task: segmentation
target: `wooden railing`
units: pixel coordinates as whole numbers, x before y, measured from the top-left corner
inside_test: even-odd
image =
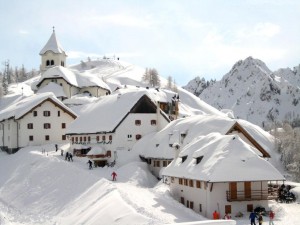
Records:
[[[273,189],[268,189],[270,190],[251,190],[251,192],[239,191],[234,192],[228,191],[226,191],[226,193],[227,201],[231,202],[232,201],[244,201],[263,200],[273,200],[278,198],[278,191]]]

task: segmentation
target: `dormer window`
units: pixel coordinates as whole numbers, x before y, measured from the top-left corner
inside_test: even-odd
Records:
[[[188,156],[186,155],[187,156],[182,156],[182,163],[186,160]]]
[[[54,60],[51,60],[51,65],[54,65]]]
[[[201,157],[197,157],[196,160],[196,164],[199,164],[203,158],[203,156],[199,156]]]
[[[47,60],[46,62],[46,66],[50,66],[50,60]]]

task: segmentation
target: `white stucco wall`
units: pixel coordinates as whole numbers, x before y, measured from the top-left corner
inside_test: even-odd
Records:
[[[45,52],[41,57],[41,70],[44,71],[48,69],[49,68],[56,66],[61,66],[61,61],[65,62],[64,63],[64,67],[66,67],[67,66],[66,61],[66,55],[64,54],[58,54],[52,52],[52,51],[49,51]],[[46,66],[46,61],[48,60],[54,60],[54,65],[48,66]]]
[[[100,87],[84,87],[80,89],[79,93],[84,93],[85,91],[89,92],[92,96],[96,97],[105,96],[109,91],[104,89]]]
[[[173,196],[177,201],[181,202],[181,197],[183,197],[186,205],[188,201],[193,201],[194,205],[194,211],[203,215],[208,218],[212,218],[212,214],[215,210],[220,211],[221,217],[225,215],[225,206],[230,204],[232,212],[231,214],[234,215],[239,212],[247,213],[247,206],[252,204],[254,209],[258,206],[264,207],[268,209],[268,200],[242,201],[234,201],[228,202],[226,197],[226,193],[229,189],[229,183],[214,183],[212,190],[211,187],[212,183],[209,183],[205,191],[204,187],[204,183],[205,182],[201,181],[201,188],[196,188],[196,182],[194,179],[194,187],[187,186],[183,185],[179,185],[179,178],[175,178],[173,183],[171,177],[167,177],[168,181],[170,185],[170,191]],[[267,190],[267,181],[262,182],[251,182],[251,190]],[[237,182],[237,191],[244,191],[244,182]],[[200,207],[200,203],[202,206],[202,212],[199,211]]]

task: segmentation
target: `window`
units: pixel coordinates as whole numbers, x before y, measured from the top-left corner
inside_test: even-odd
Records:
[[[247,212],[252,212],[253,210],[253,204],[247,204]]]
[[[168,164],[167,161],[163,161],[163,167],[167,167]]]
[[[139,126],[140,124],[141,126],[141,120],[135,120],[135,125]]]
[[[192,201],[190,201],[190,205],[189,208],[192,209],[194,208],[194,202]]]
[[[88,137],[88,142],[92,141],[91,140],[91,137],[89,135]]]
[[[49,135],[45,135],[45,139],[46,141],[50,140],[50,139]]]
[[[99,138],[100,140],[99,136],[96,136],[96,141],[99,142]]]
[[[62,123],[62,129],[65,129],[66,127],[66,123]]]
[[[65,67],[64,66],[64,61],[61,61],[61,66]]]
[[[199,212],[202,212],[202,204],[199,204]]]
[[[33,116],[36,117],[37,115],[37,111],[33,111]]]
[[[111,152],[112,151],[108,150],[106,155],[108,156],[106,157],[111,157]]]
[[[46,66],[49,66],[50,65],[50,61],[48,59],[46,62]]]
[[[160,161],[156,160],[154,162],[154,167],[160,167]]]
[[[75,139],[73,136],[71,139],[74,144]]]
[[[196,181],[196,186],[197,188],[201,188],[201,181],[196,180],[198,181]]]
[[[51,124],[49,123],[44,123],[44,129],[50,129],[51,128]]]
[[[132,135],[130,134],[128,134],[128,139],[131,139],[132,137]]]
[[[112,141],[112,135],[109,135],[109,141]]]
[[[106,138],[103,134],[102,139],[103,142],[104,140],[105,142]]]
[[[139,134],[136,135],[136,140],[142,139],[140,138],[143,137]]]
[[[188,209],[190,205],[189,203],[190,203],[188,199],[187,202],[187,204],[186,205]]]
[[[51,60],[51,65],[54,65],[54,60]]]
[[[75,140],[76,143],[78,143],[78,137],[76,137]]]
[[[196,164],[199,164],[203,158],[203,156],[199,156],[201,157],[197,157],[196,160]]]
[[[156,125],[156,120],[151,120],[151,125]]]
[[[57,111],[57,114],[59,118],[60,116],[60,111]]]
[[[179,184],[182,185],[183,183],[183,179],[181,178],[179,178]]]
[[[182,164],[187,158],[187,156],[183,156],[182,159]]]
[[[193,180],[189,180],[189,185],[190,187],[194,187],[194,183]]]
[[[83,139],[82,138],[82,137],[79,138],[80,140],[81,143]]]
[[[188,179],[184,179],[184,185],[187,186],[188,186]]]
[[[84,140],[85,143],[87,139],[86,140],[86,135],[83,140]]]
[[[43,114],[45,117],[49,117],[50,115],[50,111],[44,111]]]
[[[31,136],[33,135],[29,136],[29,141],[33,141],[33,136]]]
[[[227,214],[231,214],[231,205],[225,205],[225,213]]]
[[[28,123],[27,126],[28,129],[33,129],[33,123]]]
[[[62,135],[62,140],[66,140],[66,135]]]

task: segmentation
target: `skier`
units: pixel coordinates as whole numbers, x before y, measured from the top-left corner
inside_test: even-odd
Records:
[[[68,156],[68,161],[72,161],[73,162],[72,156],[73,157],[71,153],[69,153]]]
[[[92,161],[90,159],[87,163],[89,164],[89,169],[92,169]]]
[[[66,151],[65,160],[67,160],[69,156],[69,155],[68,151],[67,153]]]
[[[111,175],[113,177],[113,181],[117,181],[116,180],[117,175],[116,172],[113,172]]]
[[[272,225],[270,224],[274,225],[273,220],[275,216],[275,213],[271,210],[270,209],[269,218],[269,225]]]
[[[255,220],[257,217],[256,213],[255,213],[253,210],[250,214],[249,218],[251,223],[251,225],[256,225]]]

